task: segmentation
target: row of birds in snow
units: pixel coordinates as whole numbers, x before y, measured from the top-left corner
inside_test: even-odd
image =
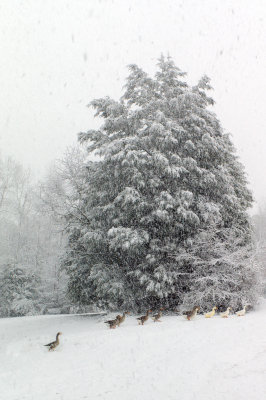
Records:
[[[186,318],[189,320],[193,319],[197,314],[200,309],[200,307],[199,306],[195,306],[191,311],[186,311],[182,313],[186,316]],[[212,318],[215,314],[216,309],[217,311],[217,306],[213,307],[211,311],[204,314],[205,318]],[[236,312],[235,313],[238,317],[243,316],[247,313],[246,312],[247,305],[245,305],[243,309]],[[228,307],[225,312],[220,313],[220,316],[223,318],[228,318],[229,314],[232,309],[231,307]]]
[[[130,313],[128,312],[124,312],[122,316],[117,314],[116,318],[111,320],[105,321],[105,323],[109,324],[110,329],[114,329],[118,326],[120,326],[122,322],[124,322],[126,315]],[[183,314],[186,318],[187,320],[191,320],[196,316],[200,309],[200,307],[199,306],[195,306],[192,310],[186,311],[183,312]],[[144,325],[145,322],[149,319],[149,315],[152,311],[153,310],[148,310],[145,315],[142,316],[137,318],[138,322],[139,320],[139,325]],[[154,322],[161,322],[160,318],[162,317],[162,313],[164,309],[165,308],[160,308],[159,312],[152,317],[152,318]],[[215,314],[217,307],[213,307],[211,311],[204,314],[205,318],[212,318]],[[233,310],[229,306],[226,311],[219,314],[223,318],[228,318],[229,315],[231,310]],[[247,306],[245,305],[243,309],[234,313],[238,316],[243,316],[245,315]]]
[[[118,327],[125,321],[126,315],[130,314],[129,312],[125,312],[121,315],[117,315],[115,319],[106,321],[104,322],[109,325],[110,329],[115,329],[118,325]],[[192,310],[184,311],[183,314],[187,320],[192,320],[197,314],[200,309],[199,305],[192,308]],[[59,344],[59,336],[63,334],[59,331],[56,336],[56,340],[49,343],[44,346],[49,347],[49,351],[53,351]],[[145,315],[141,316],[137,318],[139,325],[143,325],[149,319],[149,315],[153,310],[148,310]],[[152,318],[154,322],[161,322],[160,318],[162,317],[163,312],[164,308],[160,308],[158,313],[153,315]],[[215,314],[217,308],[215,305],[210,312],[204,314],[205,318],[212,318]],[[226,311],[219,314],[223,318],[228,318],[232,307],[228,307]],[[245,305],[243,309],[234,313],[239,317],[245,315],[247,306]]]

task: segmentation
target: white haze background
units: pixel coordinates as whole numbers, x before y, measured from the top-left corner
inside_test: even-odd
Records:
[[[86,106],[92,99],[107,95],[119,98],[128,72],[126,66],[131,63],[136,63],[149,73],[153,72],[155,63],[161,52],[170,54],[180,68],[188,72],[188,81],[194,84],[204,73],[209,76],[214,89],[213,96],[216,101],[215,110],[225,130],[231,132],[238,153],[245,166],[250,184],[257,202],[266,197],[266,186],[263,182],[266,168],[265,108],[266,100],[266,5],[264,1],[226,0],[177,1],[127,0],[116,1],[78,0],[73,1],[59,0],[12,0],[0,0],[0,42],[1,52],[0,75],[0,149],[2,156],[11,155],[18,161],[34,169],[36,178],[44,175],[51,161],[62,156],[67,146],[76,143],[77,132],[97,126],[93,114]]]

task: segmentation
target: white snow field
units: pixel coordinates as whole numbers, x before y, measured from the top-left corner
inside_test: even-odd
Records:
[[[103,322],[107,317],[47,316],[0,319],[0,398],[4,400],[21,400],[25,399],[40,400],[80,400],[84,399],[125,400],[258,400],[265,399],[266,365],[266,311],[265,304],[256,311],[248,313],[245,317],[230,316],[227,320],[217,316],[209,320],[200,315],[195,320],[188,322],[183,316],[173,316],[163,317],[161,323],[154,323],[151,319],[143,326],[138,326],[135,316],[128,317],[120,328],[111,330]],[[53,340],[58,330],[63,333],[60,346],[52,353],[43,345]]]

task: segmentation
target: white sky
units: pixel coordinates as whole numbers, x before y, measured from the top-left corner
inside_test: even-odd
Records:
[[[76,143],[77,133],[95,126],[91,111],[85,106],[94,98],[109,95],[116,98],[120,97],[127,73],[126,64],[135,63],[153,74],[157,60],[161,53],[170,54],[179,67],[187,72],[189,82],[194,83],[204,74],[209,75],[214,90],[212,94],[216,102],[215,110],[225,130],[231,132],[241,160],[245,165],[252,190],[257,201],[266,198],[266,38],[266,1],[246,0],[135,0],[107,1],[93,0],[0,0],[0,150],[2,155],[11,155],[18,161],[33,168],[37,176],[43,175],[51,161],[61,156],[68,145]]]

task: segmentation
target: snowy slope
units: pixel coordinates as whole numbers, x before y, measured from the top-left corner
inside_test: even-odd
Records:
[[[243,318],[233,316],[228,319],[223,319],[217,316],[207,321],[202,315],[190,322],[179,316],[164,317],[162,323],[153,323],[150,319],[145,326],[138,326],[135,317],[129,317],[120,328],[110,331],[103,322],[105,317],[51,316],[29,317],[0,320],[0,398],[16,400],[30,399],[35,400],[79,400],[83,399],[126,400],[193,400],[262,400],[265,395],[266,337],[265,333],[266,319],[265,307],[261,307],[258,311],[249,313]],[[54,339],[56,331],[63,331],[61,344],[55,352],[50,352],[42,345]]]

